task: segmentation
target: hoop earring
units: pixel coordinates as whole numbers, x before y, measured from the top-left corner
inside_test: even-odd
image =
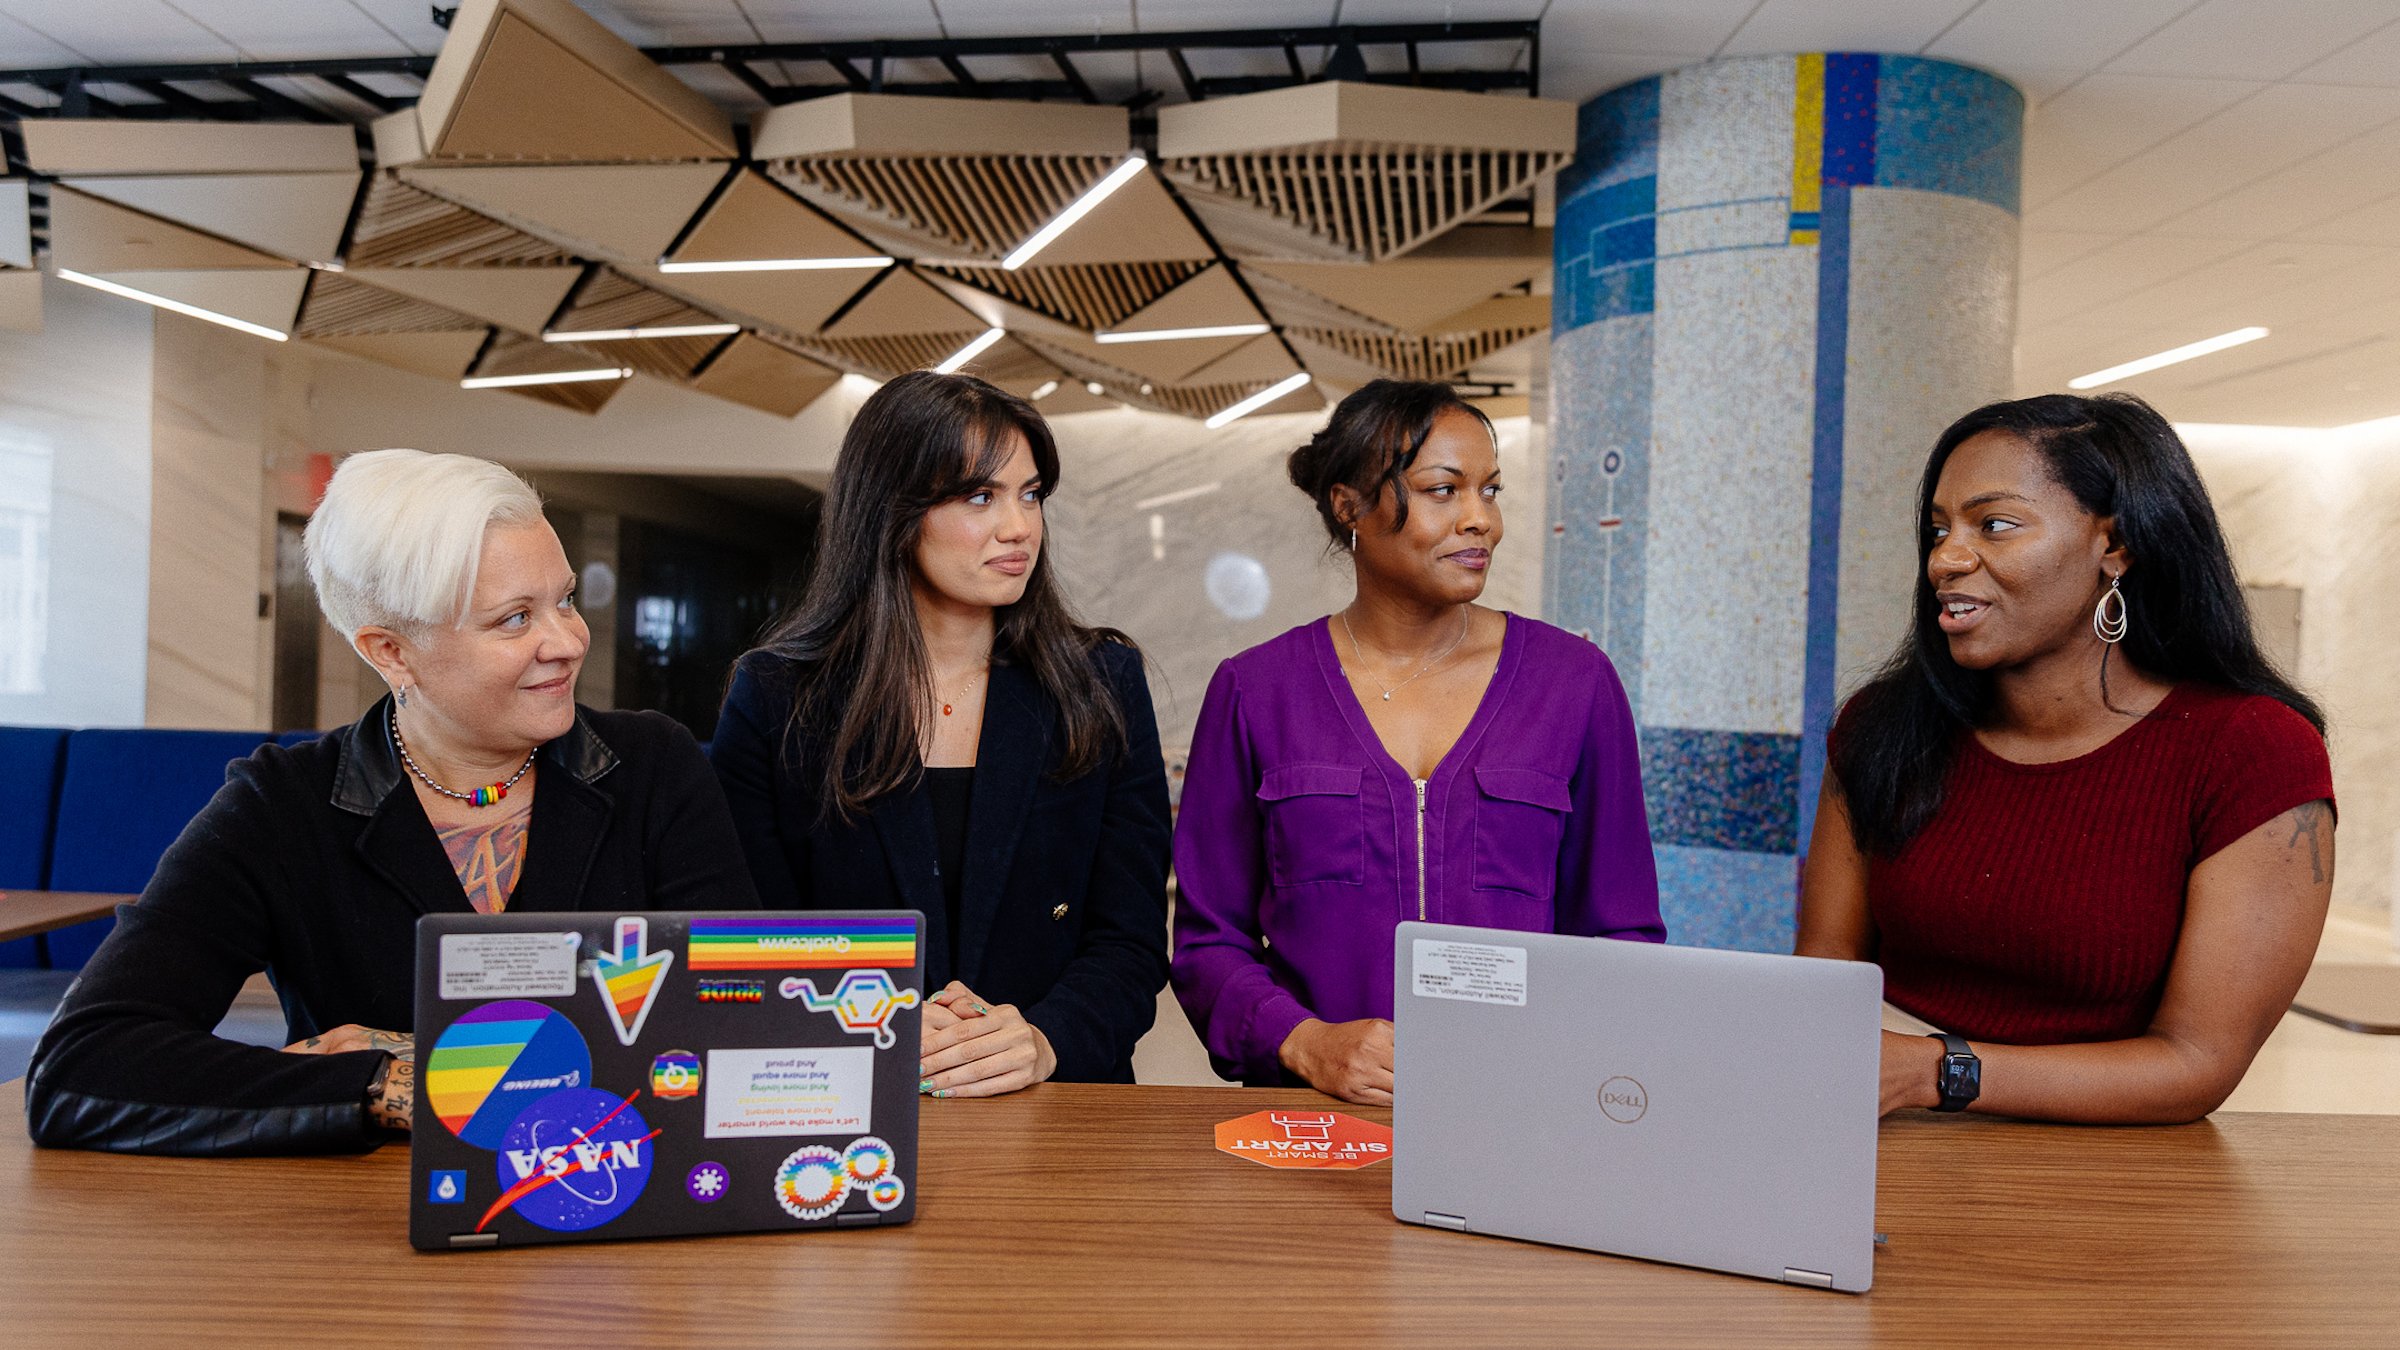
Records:
[[[2113,645],[2122,641],[2129,629],[2129,606],[2120,588],[2120,578],[2111,578],[2110,587],[2095,605],[2092,628],[2103,643]],[[2112,600],[2115,606],[2113,616],[2110,611]]]

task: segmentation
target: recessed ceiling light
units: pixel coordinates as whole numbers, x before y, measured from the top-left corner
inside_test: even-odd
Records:
[[[934,368],[935,373],[947,374],[956,372],[1005,336],[1005,330],[994,326],[971,341]]]
[[[1017,270],[1108,197],[1142,171],[1146,163],[1144,156],[1137,151],[1132,153],[1104,178],[1063,210],[1005,258],[1002,264],[1003,270]]]
[[[462,389],[487,389],[627,379],[634,373],[629,367],[606,368],[496,376],[468,377],[459,381]]]
[[[1309,384],[1312,376],[1303,370],[1222,410],[1208,419],[1204,425],[1209,429],[1217,429]]]
[[[1029,401],[1040,401],[1056,391],[1060,386],[1060,381],[1053,379],[1045,382],[1032,390],[1029,396]]]
[[[757,259],[712,261],[660,261],[657,269],[663,273],[701,273],[860,269],[889,267],[895,260],[888,256]]]
[[[1269,325],[1262,323],[1239,324],[1159,330],[1106,332],[1094,333],[1096,343],[1107,344],[1132,343],[1218,337],[1263,335],[1271,331]]]
[[[288,334],[282,331],[63,267],[54,269],[58,278],[156,307],[279,342],[288,340]]]
[[[544,332],[543,341],[554,343],[655,339],[695,336],[720,336],[740,332],[740,325],[732,323],[701,324],[590,330],[569,330]]]
[[[2269,328],[2253,326],[2235,330],[2091,373],[2068,381],[2068,387],[2077,390],[2093,388],[2258,340],[2269,335]]]
[[[1097,396],[1103,393],[1103,385],[1097,381],[1086,381],[1084,387],[1089,394]]]

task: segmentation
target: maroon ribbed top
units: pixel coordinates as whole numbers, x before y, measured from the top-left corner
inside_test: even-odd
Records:
[[[1942,808],[1896,859],[1869,859],[1868,900],[1889,1002],[1935,1025],[1979,1040],[2030,1045],[2120,1039],[2143,1035],[2158,1007],[2180,929],[2190,874],[2199,863],[2278,815],[2334,794],[2326,745],[2304,718],[2271,698],[2188,684],[2175,687],[2154,712],[2091,753],[2057,763],[2021,764],[2001,758],[1964,733],[1948,774]]]

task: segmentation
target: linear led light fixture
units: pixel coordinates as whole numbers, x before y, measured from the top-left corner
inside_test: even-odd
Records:
[[[680,261],[660,260],[657,269],[663,273],[706,273],[866,269],[879,269],[892,265],[896,259],[889,256],[860,256],[768,259],[744,259],[720,261]]]
[[[1101,344],[1113,344],[1207,338],[1262,335],[1272,331],[1266,323],[1240,324],[1158,330],[1105,332],[1095,333],[1094,340]]]
[[[634,372],[626,366],[594,369],[463,378],[459,386],[464,389],[488,389],[625,379],[630,378]]]
[[[2068,382],[2068,387],[2077,390],[2093,388],[2258,340],[2269,335],[2270,329],[2253,326],[2235,330],[2075,378]]]
[[[1206,420],[1205,426],[1209,429],[1217,429],[1310,384],[1312,376],[1303,370],[1220,411]]]
[[[59,266],[54,272],[59,278],[156,307],[279,342],[289,340],[285,332]]]
[[[1057,390],[1060,386],[1060,380],[1052,379],[1043,383],[1032,390],[1028,397],[1030,401],[1038,402]]]
[[[544,341],[553,343],[588,342],[726,335],[741,331],[740,325],[733,323],[698,324],[644,327],[639,326],[615,329],[551,331],[542,335]]]
[[[956,372],[1005,336],[1005,330],[994,326],[978,336],[934,368],[935,373],[948,374]]]
[[[1147,161],[1141,152],[1135,151],[1099,182],[1063,210],[1003,260],[1003,270],[1016,271],[1073,225],[1143,170]]]

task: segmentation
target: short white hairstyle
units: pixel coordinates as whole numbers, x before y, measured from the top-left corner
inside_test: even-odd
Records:
[[[543,520],[540,497],[523,479],[499,464],[468,456],[391,448],[344,457],[305,530],[303,551],[320,607],[333,627],[354,642],[360,629],[374,625],[412,635],[462,621],[472,597],[485,533],[494,525],[522,525]]]

